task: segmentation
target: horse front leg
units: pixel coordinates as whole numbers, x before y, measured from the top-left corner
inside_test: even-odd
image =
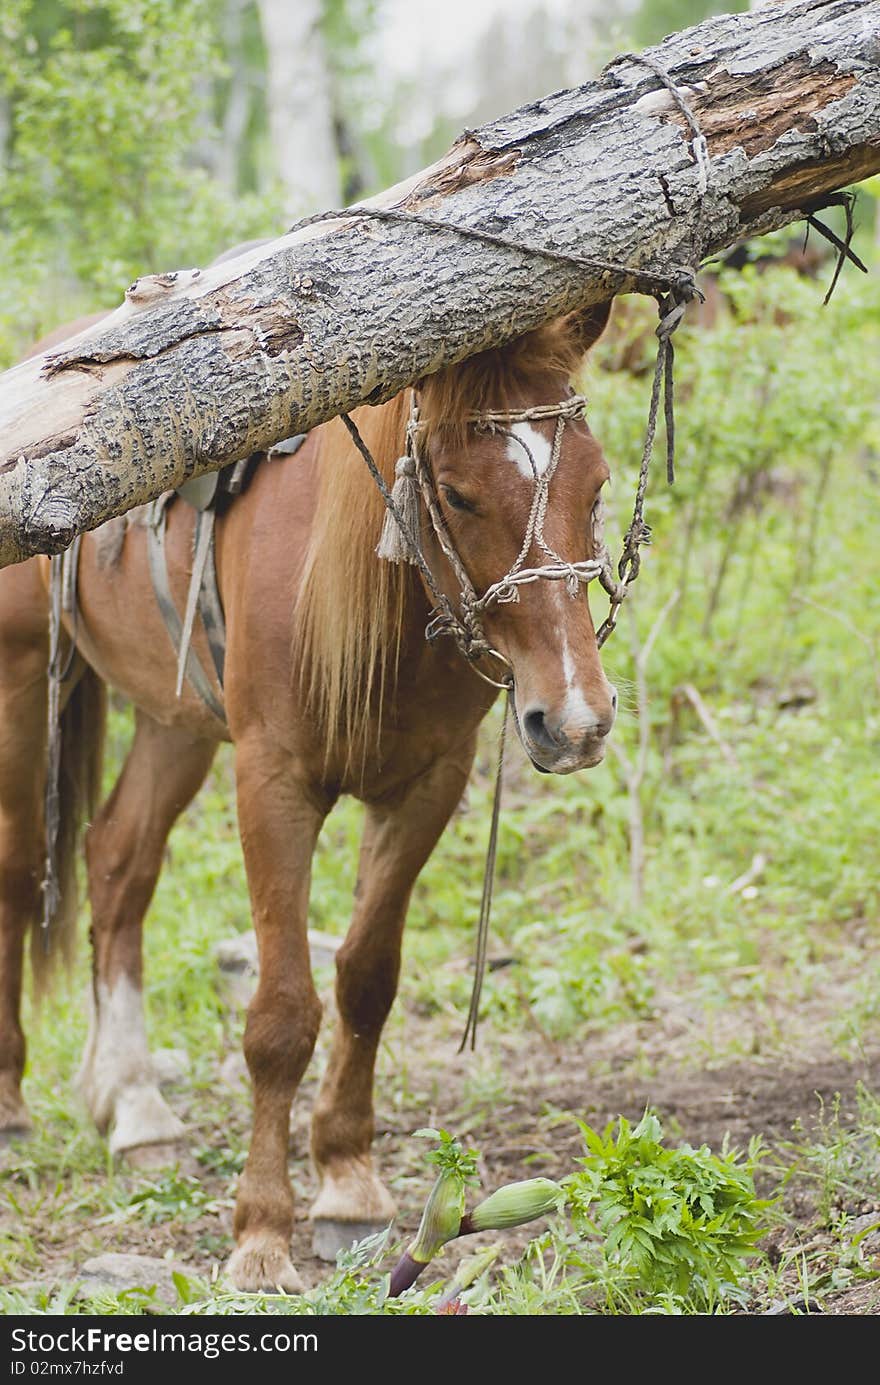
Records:
[[[307,933],[307,915],[312,853],[330,802],[320,803],[298,781],[283,751],[255,737],[236,743],[236,767],[239,821],[259,956],[259,983],[248,1010],[243,1047],[251,1078],[253,1098],[253,1125],[249,1154],[238,1185],[234,1222],[237,1245],[227,1265],[227,1275],[237,1289],[249,1292],[301,1292],[302,1283],[290,1260],[290,1242],[293,1225],[293,1197],[287,1165],[291,1102],[311,1058],[320,1025],[321,1006],[312,978]]]
[[[463,794],[473,760],[474,741],[438,761],[394,800],[368,805],[353,918],[346,939],[336,954],[336,997],[338,1017],[329,1064],[317,1100],[312,1123],[312,1157],[321,1186],[309,1213],[313,1223],[315,1253],[328,1261],[354,1241],[389,1224],[396,1211],[392,1197],[373,1169],[371,1148],[374,1132],[373,1092],[376,1055],[383,1027],[397,992],[403,928],[411,890]]]

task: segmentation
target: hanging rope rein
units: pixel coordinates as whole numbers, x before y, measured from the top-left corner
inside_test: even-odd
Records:
[[[486,967],[492,899],[503,783],[503,773],[507,726],[512,692],[509,688],[505,696],[501,728],[499,736],[494,794],[479,915],[477,924],[473,970],[473,983],[466,1024],[460,1043],[458,1053],[464,1051],[470,1041],[471,1050],[475,1048],[480,1002]]]

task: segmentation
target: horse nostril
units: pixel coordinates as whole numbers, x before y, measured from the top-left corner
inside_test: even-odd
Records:
[[[523,724],[527,737],[535,746],[548,750],[558,750],[558,744],[548,728],[543,710],[539,708],[533,708],[525,712],[523,719]]]

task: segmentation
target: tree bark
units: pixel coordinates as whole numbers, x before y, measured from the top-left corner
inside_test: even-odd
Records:
[[[203,272],[181,274],[164,296],[156,280],[140,281],[121,308],[75,339],[0,376],[0,565],[65,548],[74,536],[188,479],[310,428],[361,402],[384,401],[421,376],[521,334],[566,311],[640,286],[631,274],[569,264],[527,251],[527,245],[667,275],[692,262],[696,235],[705,256],[800,218],[831,193],[880,170],[880,0],[797,0],[707,21],[649,50],[684,93],[708,141],[708,183],[704,193],[688,122],[654,73],[629,55],[610,64],[597,81],[549,97],[462,136],[440,162],[365,204],[503,236],[517,249],[403,221],[358,217],[317,222]]]

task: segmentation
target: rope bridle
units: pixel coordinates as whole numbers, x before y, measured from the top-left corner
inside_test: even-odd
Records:
[[[418,567],[434,603],[424,635],[429,643],[448,634],[476,674],[497,688],[511,689],[512,671],[499,681],[478,666],[487,657],[511,665],[486,637],[482,617],[492,606],[519,602],[520,588],[540,580],[564,581],[568,595],[575,600],[581,587],[598,578],[611,599],[610,613],[597,632],[597,643],[600,648],[614,628],[617,610],[638,570],[638,545],[650,541],[650,530],[640,521],[645,489],[637,494],[637,511],[631,524],[616,577],[604,542],[592,558],[572,562],[560,556],[547,541],[544,530],[552,481],[560,461],[566,424],[584,416],[587,400],[575,393],[557,402],[516,410],[486,410],[467,413],[465,421],[477,431],[505,436],[524,450],[531,468],[534,490],[520,551],[507,572],[479,595],[457,550],[444,517],[433,472],[419,440],[424,427],[414,389],[406,431],[406,451],[397,463],[395,488],[391,492],[352,418],[344,413],[343,420],[375,479],[387,510],[386,528],[377,550],[379,556]],[[410,487],[420,497],[436,537],[460,587],[457,611],[442,590],[423,552],[417,503],[414,507]],[[541,472],[527,443],[512,428],[516,423],[556,420],[548,465]],[[534,567],[524,566],[534,546],[549,560]],[[397,544],[387,542],[389,521],[395,525]]]
[[[419,490],[439,543],[460,587],[460,615],[451,615],[445,610],[434,613],[425,633],[429,641],[449,632],[480,675],[488,677],[474,662],[484,655],[503,658],[487,641],[481,619],[492,606],[519,602],[521,586],[540,580],[564,580],[569,595],[574,599],[583,585],[601,575],[604,565],[595,559],[573,562],[567,561],[548,544],[544,532],[551,482],[559,464],[566,423],[583,417],[587,401],[575,394],[556,403],[515,410],[472,412],[466,419],[477,431],[505,436],[524,450],[532,472],[533,496],[520,549],[508,571],[479,596],[452,540],[441,506],[431,469],[418,443],[420,424],[415,394],[407,434]],[[549,462],[541,473],[527,443],[513,429],[512,424],[556,420]],[[536,567],[525,567],[526,559],[534,546],[549,560]],[[508,687],[508,678],[496,685]]]

